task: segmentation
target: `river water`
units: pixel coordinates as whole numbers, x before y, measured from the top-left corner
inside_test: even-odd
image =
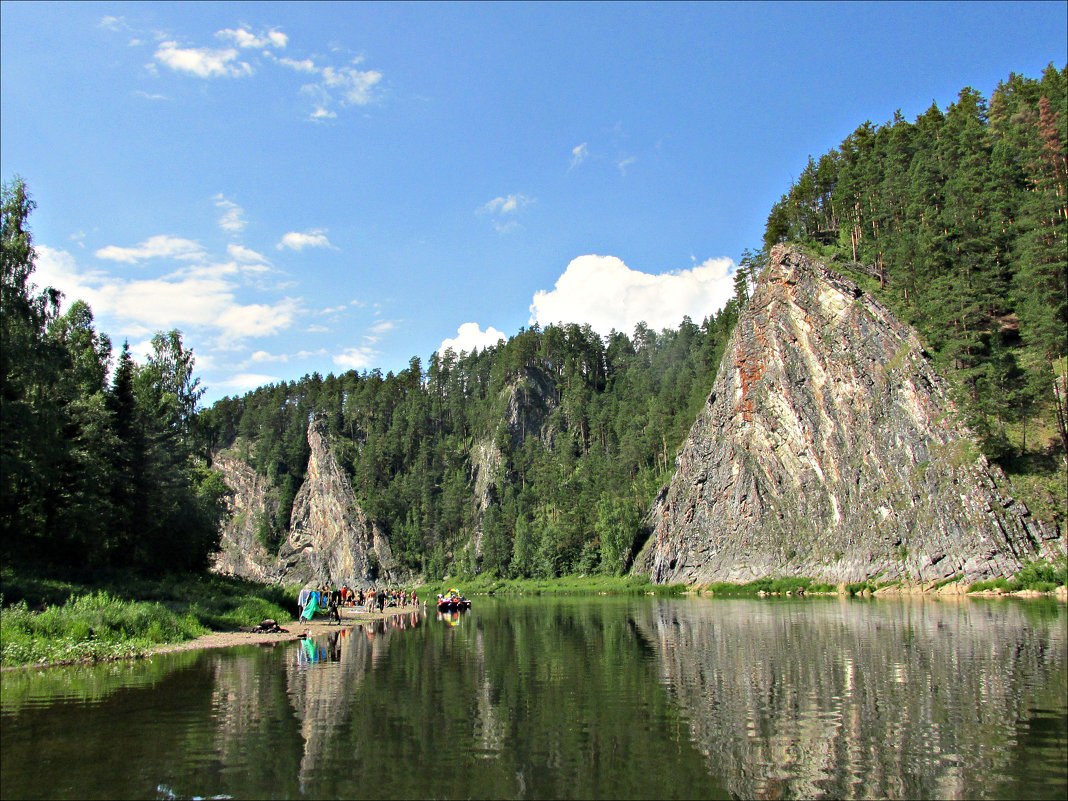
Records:
[[[1,678],[0,796],[6,798],[639,798],[1064,798],[1068,789],[1068,677],[1065,605],[1051,602],[797,599],[763,600],[638,598],[476,600],[473,610],[458,616],[410,615],[325,635],[313,641],[170,654],[139,662],[7,672]]]

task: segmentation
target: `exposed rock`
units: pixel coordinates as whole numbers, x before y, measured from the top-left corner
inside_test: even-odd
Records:
[[[538,368],[524,368],[515,381],[509,383],[501,394],[504,423],[513,442],[517,447],[530,437],[538,438],[551,450],[555,433],[549,421],[560,402],[551,378]],[[489,436],[476,443],[471,454],[471,468],[475,502],[478,510],[476,528],[471,544],[477,558],[482,556],[483,522],[486,511],[498,501],[497,486],[502,477],[504,457],[494,438]]]
[[[221,530],[220,551],[215,555],[212,569],[218,573],[235,575],[267,583],[279,580],[275,555],[268,551],[258,534],[261,522],[273,516],[278,504],[267,478],[258,474],[241,454],[242,446],[240,442],[233,447],[214,456],[213,468],[221,473],[225,482],[234,492],[228,501],[229,515]]]
[[[1006,478],[983,458],[959,419],[943,380],[930,368],[916,333],[851,281],[796,251],[781,246],[772,251],[770,263],[733,332],[708,401],[678,455],[673,480],[657,497],[648,520],[651,536],[635,562],[635,572],[648,572],[655,582],[744,582],[767,576],[805,575],[831,583],[878,578],[922,582],[956,576],[968,581],[1016,573],[1025,560],[1064,553],[1065,542],[1053,525],[1033,519],[1024,505],[1009,498]]]
[[[288,533],[275,556],[269,553],[257,535],[258,523],[268,512],[272,502],[267,479],[261,476],[232,449],[216,456],[214,463],[234,492],[230,502],[232,514],[223,531],[220,553],[215,558],[214,570],[262,581],[292,584],[326,583],[335,586],[359,587],[382,581],[401,581],[403,577],[392,554],[388,538],[381,528],[367,517],[357,502],[350,482],[331,449],[325,424],[314,420],[307,431],[310,452],[305,479],[294,500]]]
[[[309,425],[308,438],[310,453],[305,480],[295,498],[290,519],[289,535],[279,549],[278,557],[283,577],[293,583],[324,582],[334,586],[364,586],[376,580],[397,580],[399,576],[388,539],[379,526],[368,518],[358,504],[348,477],[338,463],[328,443],[326,424],[316,419]]]

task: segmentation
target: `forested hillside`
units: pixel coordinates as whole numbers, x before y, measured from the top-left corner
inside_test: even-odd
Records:
[[[418,358],[397,375],[356,371],[264,387],[241,398],[222,399],[200,417],[211,451],[235,443],[281,491],[274,518],[261,522],[261,539],[275,549],[287,531],[292,503],[303,477],[308,456],[307,426],[314,416],[324,419],[340,462],[349,474],[363,511],[387,528],[395,557],[406,568],[433,576],[452,571],[491,571],[500,576],[549,577],[573,573],[620,572],[631,555],[648,502],[673,468],[675,453],[705,398],[736,315],[733,301],[721,313],[696,324],[685,318],[677,329],[657,333],[640,324],[632,336],[617,332],[604,339],[587,326],[572,325],[525,329],[507,342],[474,354],[435,353],[425,371]],[[504,461],[495,468],[493,501],[483,510],[476,495],[477,452],[498,452]],[[534,430],[524,430],[522,408],[510,422],[509,403],[516,398],[525,407],[537,394],[546,411]],[[469,546],[476,529],[481,529],[481,554]]]
[[[911,124],[898,113],[885,125],[862,124],[836,149],[810,161],[794,184],[769,213],[764,249],[778,242],[803,243],[830,257],[863,263],[879,285],[872,290],[921,333],[938,368],[956,383],[959,401],[990,456],[1010,463],[1053,438],[1062,461],[1068,447],[1068,401],[1064,381],[1068,334],[1068,81],[1065,70],[1049,66],[1039,81],[1013,74],[996,88],[989,103],[976,90],[966,87],[944,113],[934,104]]]
[[[272,553],[286,537],[294,499],[306,475],[309,421],[322,418],[363,511],[386,531],[399,564],[419,575],[488,572],[507,578],[625,571],[642,536],[642,518],[673,469],[676,453],[708,395],[731,330],[774,243],[799,243],[858,279],[919,332],[937,369],[948,377],[985,450],[1021,482],[1034,484],[1027,500],[1045,517],[1064,517],[1063,485],[1068,438],[1065,360],[1068,349],[1068,190],[1066,70],[1050,67],[1039,81],[1012,75],[987,100],[968,87],[945,112],[934,105],[910,124],[899,113],[886,125],[863,124],[836,149],[812,160],[769,215],[763,247],[740,260],[735,299],[697,324],[686,317],[675,330],[596,333],[587,325],[533,327],[482,353],[436,353],[425,367],[417,357],[399,374],[363,371],[278,383],[197,411],[201,391],[179,331],[156,335],[154,356],[138,367],[124,347],[114,364],[110,340],[94,330],[91,309],[79,301],[60,315],[57,292],[32,286],[34,254],[26,220],[34,205],[17,179],[3,191],[2,508],[4,559],[44,559],[74,565],[159,569],[203,566],[217,539],[225,487],[209,461],[224,447],[238,451],[274,488],[273,510],[259,521],[259,537]]]

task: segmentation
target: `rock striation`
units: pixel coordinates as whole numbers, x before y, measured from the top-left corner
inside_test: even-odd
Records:
[[[231,516],[222,533],[220,552],[215,557],[214,569],[219,572],[270,582],[360,587],[377,582],[404,580],[385,532],[363,512],[357,501],[350,482],[332,450],[326,424],[314,419],[308,428],[309,458],[305,479],[294,500],[287,537],[281,543],[276,556],[269,553],[257,535],[259,523],[272,503],[267,481],[232,449],[216,456],[213,463],[234,491],[230,504]]]
[[[673,481],[659,493],[647,520],[650,536],[632,568],[659,582],[745,582],[768,576],[808,576],[828,582],[899,579],[919,583],[951,578],[973,581],[1017,572],[1025,561],[1064,553],[1065,541],[1053,525],[1034,519],[1024,505],[1010,496],[1007,478],[984,459],[958,417],[944,381],[931,369],[916,333],[853,282],[796,250],[781,246],[771,251],[770,261],[731,337],[707,402],[678,455]]]
[[[211,467],[221,473],[226,484],[233,492],[229,500],[229,514],[221,530],[220,551],[214,555],[213,572],[238,576],[271,584],[279,579],[275,556],[267,550],[258,533],[262,521],[274,515],[278,502],[267,478],[257,473],[242,455],[242,442],[214,456]]]

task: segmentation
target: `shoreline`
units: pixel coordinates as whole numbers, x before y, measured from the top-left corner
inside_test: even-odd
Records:
[[[179,643],[164,643],[153,647],[148,651],[147,656],[181,651],[220,648],[244,645],[265,644],[299,640],[304,633],[312,636],[333,630],[348,629],[363,623],[414,613],[426,613],[427,607],[421,604],[416,606],[391,607],[379,612],[359,612],[352,608],[342,608],[341,623],[320,619],[306,621],[295,619],[278,625],[288,631],[274,633],[245,631],[213,632]]]
[[[247,645],[259,645],[300,640],[304,634],[313,636],[327,632],[353,628],[360,624],[408,614],[424,614],[429,610],[426,604],[398,607],[388,607],[381,612],[369,612],[357,611],[353,608],[342,608],[341,624],[324,619],[279,621],[278,625],[288,631],[274,633],[246,631],[213,631],[190,640],[173,643],[159,643],[138,654],[109,659],[30,663],[22,665],[12,665],[0,667],[0,672],[68,666],[145,659],[158,655],[194,650],[225,648]]]

